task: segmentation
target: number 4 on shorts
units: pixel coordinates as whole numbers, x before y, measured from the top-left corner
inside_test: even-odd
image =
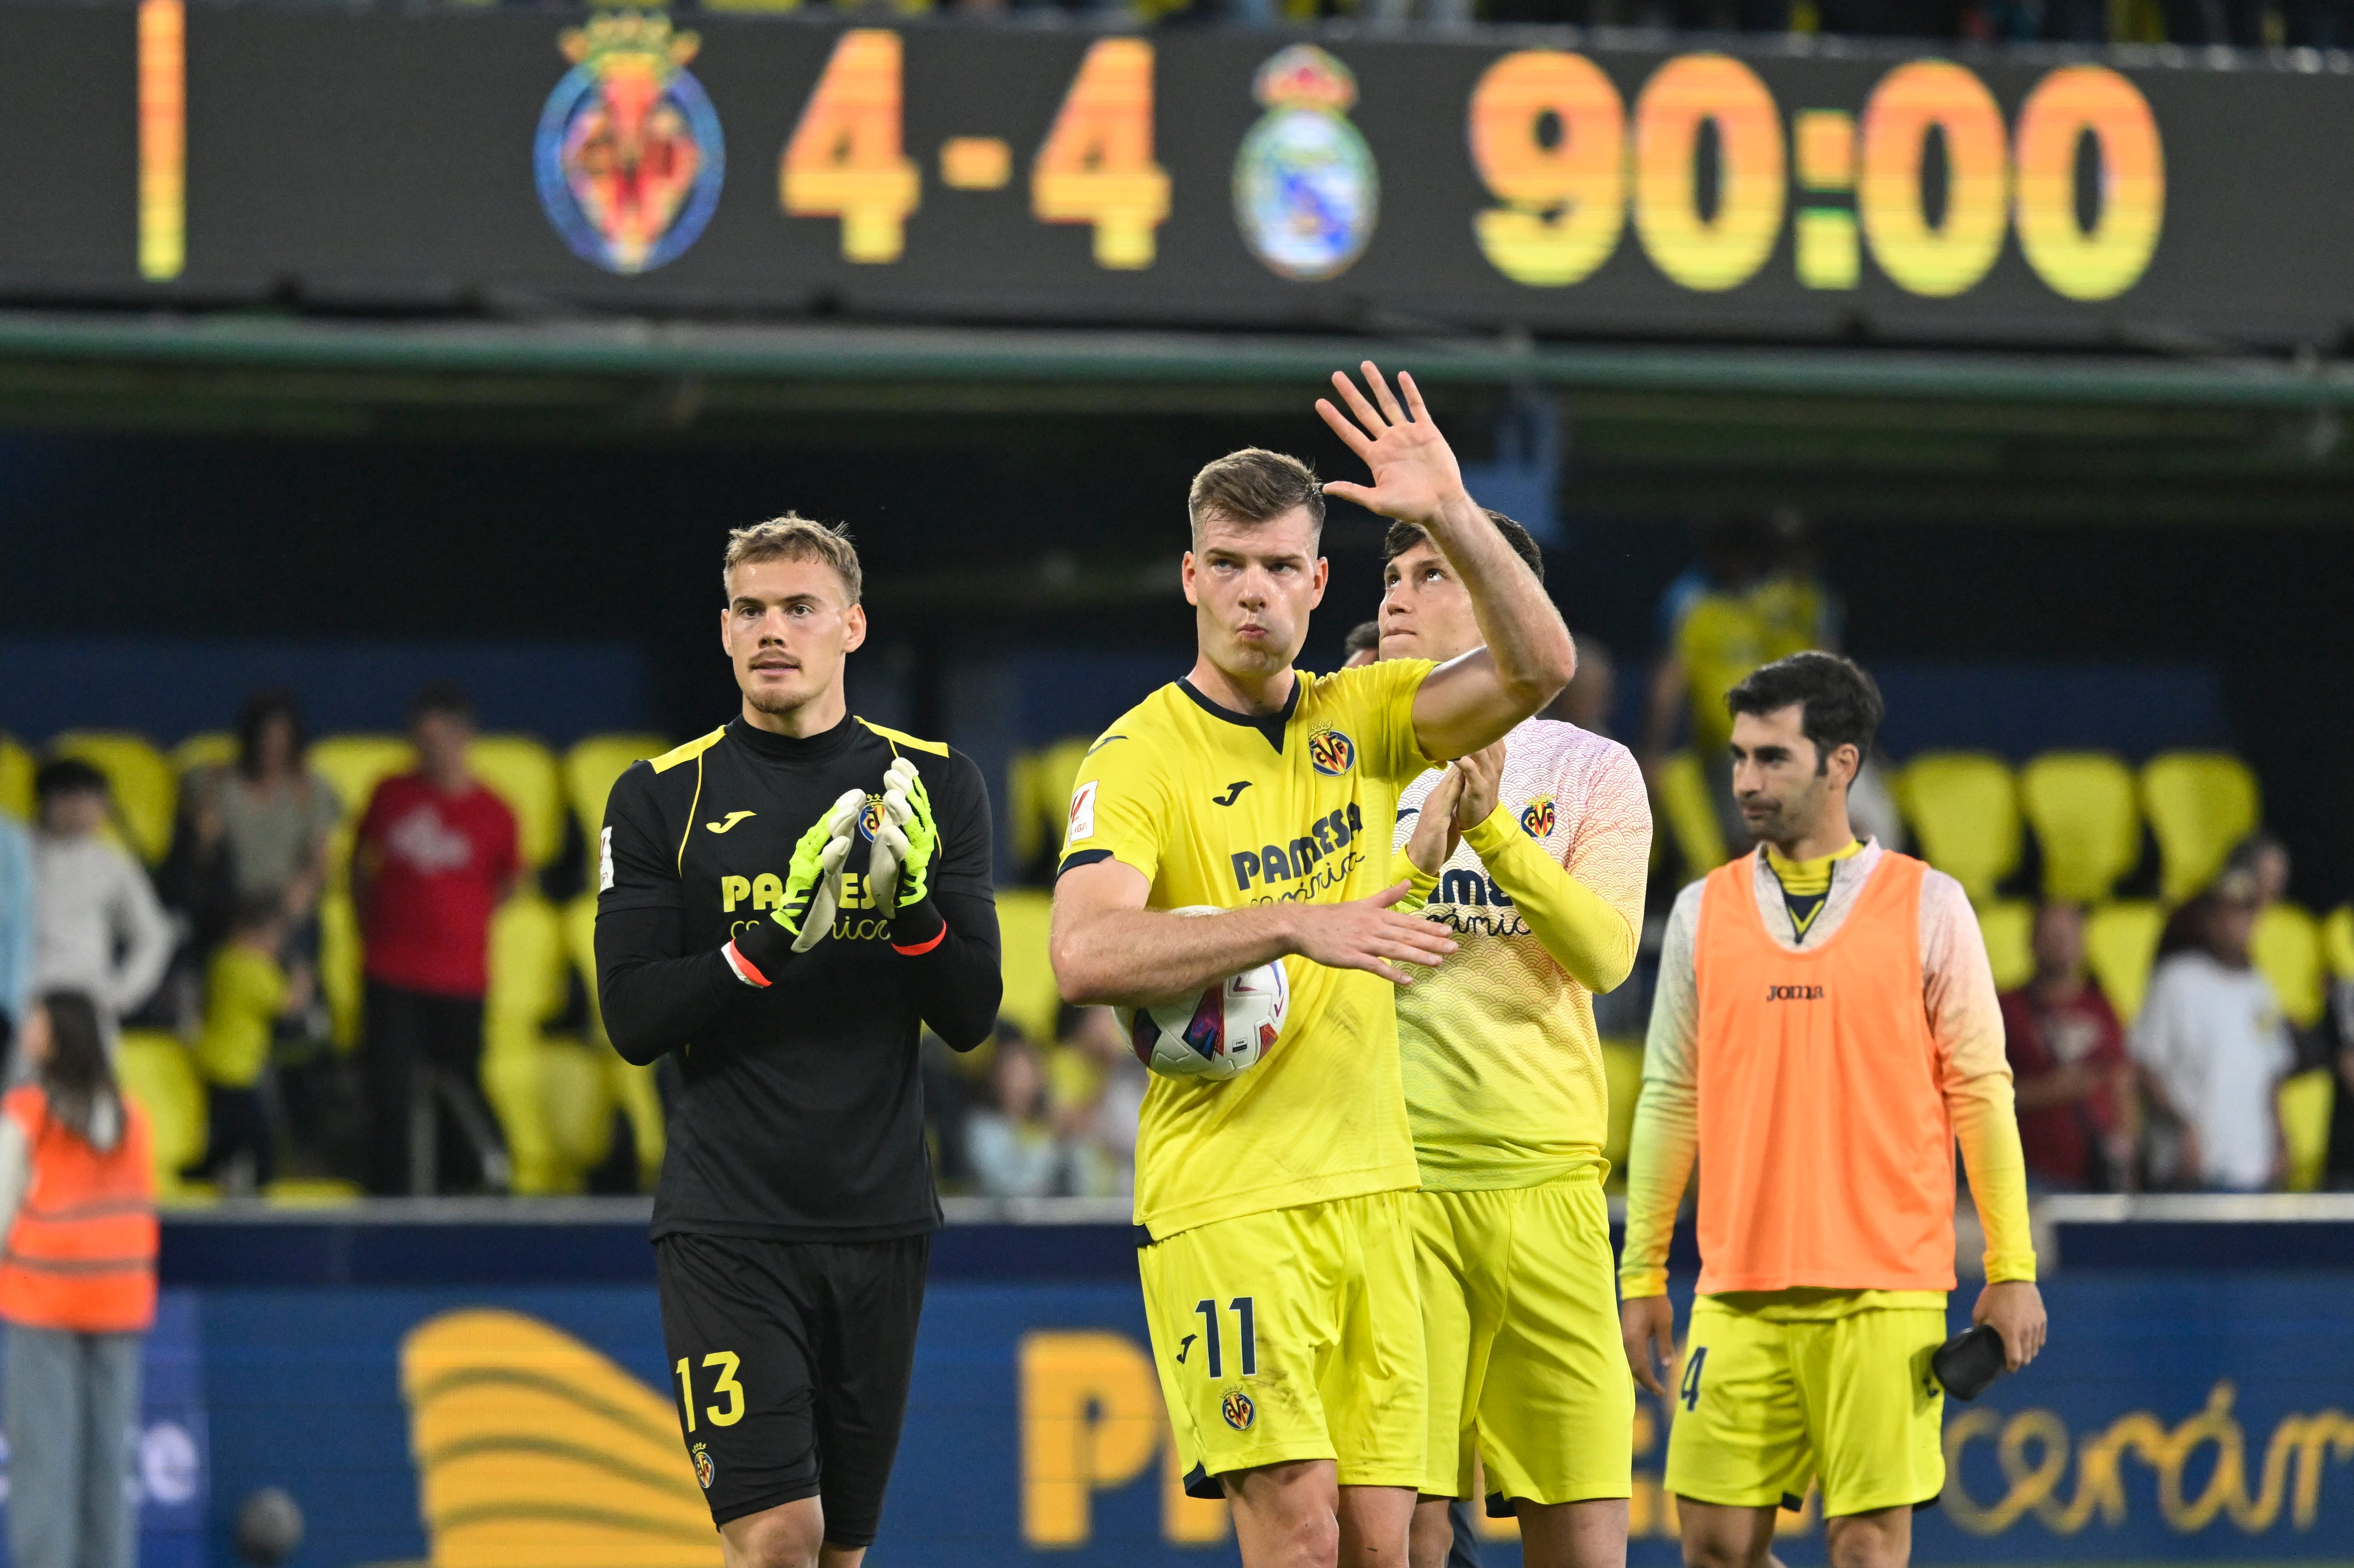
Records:
[[[1687,1411],[1695,1409],[1701,1391],[1703,1365],[1707,1352],[1706,1347],[1700,1347],[1691,1351],[1687,1360],[1683,1377],[1679,1388],[1679,1394]]]

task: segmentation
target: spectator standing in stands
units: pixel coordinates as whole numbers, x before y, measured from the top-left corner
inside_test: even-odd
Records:
[[[23,1568],[133,1568],[137,1549],[129,1472],[131,1435],[139,1409],[142,1343],[154,1313],[157,1239],[148,1128],[143,1113],[121,1096],[110,1064],[99,1007],[82,992],[50,991],[28,1012],[19,1044],[31,1078],[0,1099],[0,1321],[5,1324],[5,1377],[0,1377],[0,1414],[9,1450],[8,1534],[14,1561]]]
[[[1111,1007],[1064,1005],[1057,1013],[1057,1047],[1067,1059],[1084,1067],[1086,1091],[1060,1111],[1061,1130],[1073,1145],[1075,1188],[1088,1196],[1128,1195],[1133,1189],[1135,1150],[1142,1104],[1150,1078]]]
[[[2135,1177],[2140,1118],[2136,1075],[2117,1015],[2086,969],[2084,910],[2073,903],[2050,902],[2038,909],[2031,939],[2037,972],[2027,987],[2002,995],[2000,1002],[2024,1154],[2031,1177],[2050,1188],[2075,1192],[2131,1190]]]
[[[378,784],[357,831],[352,878],[365,946],[365,1056],[370,1099],[372,1188],[381,1194],[432,1191],[439,1172],[419,1167],[411,1146],[412,1114],[431,1114],[437,1076],[461,1135],[476,1143],[485,1185],[500,1185],[505,1165],[480,1086],[489,926],[496,906],[514,888],[520,874],[516,821],[508,807],[468,771],[467,752],[474,730],[472,704],[456,686],[435,683],[412,701],[408,723],[419,766]]]
[[[309,1005],[313,971],[300,967],[291,976],[279,960],[286,941],[287,917],[279,895],[266,892],[249,895],[241,905],[228,939],[217,949],[207,967],[205,1022],[196,1051],[196,1063],[207,1085],[208,1140],[202,1160],[185,1175],[212,1179],[232,1191],[248,1192],[268,1186],[275,1171],[275,1126],[265,1080],[279,1020],[299,1014]]]
[[[2251,961],[2250,946],[2258,906],[2253,879],[2243,874],[2228,874],[2179,914],[2179,926],[2195,943],[2159,960],[2131,1037],[2132,1055],[2144,1069],[2153,1099],[2179,1124],[2180,1150],[2174,1162],[2177,1180],[2211,1191],[2264,1191],[2277,1183],[2284,1164],[2274,1092],[2295,1061],[2289,1030],[2270,983]]]
[[[1066,1193],[1070,1153],[1047,1113],[1048,1075],[1035,1048],[1019,1034],[1000,1033],[989,1081],[990,1105],[968,1118],[965,1145],[980,1192],[993,1198],[1024,1198]]]
[[[36,952],[37,911],[33,868],[34,852],[31,835],[10,816],[0,812],[0,1056],[2,1060],[23,1021],[31,998]]]
[[[136,1012],[154,991],[172,957],[173,930],[143,867],[101,833],[109,813],[109,786],[105,776],[89,763],[68,757],[46,763],[35,776],[39,821],[33,853],[36,918],[35,990],[69,990],[90,996],[99,1012],[102,1032],[111,1044],[120,1019]]]
[[[200,942],[207,948],[225,932],[224,922],[254,896],[278,897],[300,944],[307,952],[316,945],[309,922],[325,882],[327,842],[341,821],[341,805],[331,785],[304,767],[308,737],[291,693],[275,690],[257,693],[244,703],[238,718],[239,752],[233,767],[209,771],[194,782],[189,820],[203,885],[220,889],[207,921],[199,916]]]

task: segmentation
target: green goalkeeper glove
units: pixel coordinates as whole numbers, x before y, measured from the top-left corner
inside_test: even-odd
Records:
[[[868,874],[868,885],[878,908],[888,917],[903,905],[917,903],[928,895],[929,872],[938,851],[938,832],[928,795],[920,775],[912,763],[900,758],[886,771],[881,809]]]
[[[854,789],[842,795],[825,815],[806,832],[797,845],[790,863],[782,902],[771,917],[794,936],[791,951],[805,952],[831,930],[843,896],[843,870],[865,800],[864,792]]]

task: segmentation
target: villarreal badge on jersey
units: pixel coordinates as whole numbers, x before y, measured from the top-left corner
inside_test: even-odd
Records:
[[[1222,1404],[1222,1414],[1228,1425],[1238,1432],[1249,1430],[1255,1421],[1256,1407],[1249,1396],[1237,1388],[1229,1390],[1225,1393]]]
[[[1524,807],[1520,814],[1520,825],[1524,832],[1532,838],[1543,839],[1552,832],[1556,823],[1556,812],[1553,799],[1550,794],[1534,797]]]
[[[1355,753],[1353,742],[1344,732],[1330,727],[1318,731],[1310,737],[1309,755],[1317,772],[1329,777],[1336,777],[1346,773],[1353,763]]]
[[[574,64],[544,105],[534,145],[535,181],[546,215],[566,244],[579,258],[613,273],[631,275],[662,266],[695,242],[716,209],[724,176],[724,148],[718,115],[697,80],[684,68],[700,48],[695,33],[673,31],[666,16],[632,12],[600,15],[560,36],[561,52]]]
[[[716,1471],[715,1464],[705,1445],[698,1443],[693,1446],[692,1454],[695,1471],[701,1487],[707,1491],[713,1486]]]

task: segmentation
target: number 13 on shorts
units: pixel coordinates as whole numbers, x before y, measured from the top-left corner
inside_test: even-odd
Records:
[[[1257,1375],[1257,1353],[1254,1298],[1238,1296],[1229,1303],[1229,1309],[1237,1320],[1240,1375]],[[1204,1298],[1193,1308],[1203,1320],[1205,1342],[1205,1369],[1207,1377],[1214,1381],[1224,1377],[1224,1347],[1217,1304],[1214,1298]]]
[[[741,1359],[732,1351],[718,1351],[703,1357],[702,1367],[717,1372],[712,1383],[712,1392],[726,1403],[705,1407],[702,1414],[714,1426],[731,1426],[741,1420],[745,1413],[744,1392],[736,1376]],[[691,1434],[698,1430],[695,1387],[690,1369],[691,1357],[681,1357],[675,1364],[686,1431]]]

